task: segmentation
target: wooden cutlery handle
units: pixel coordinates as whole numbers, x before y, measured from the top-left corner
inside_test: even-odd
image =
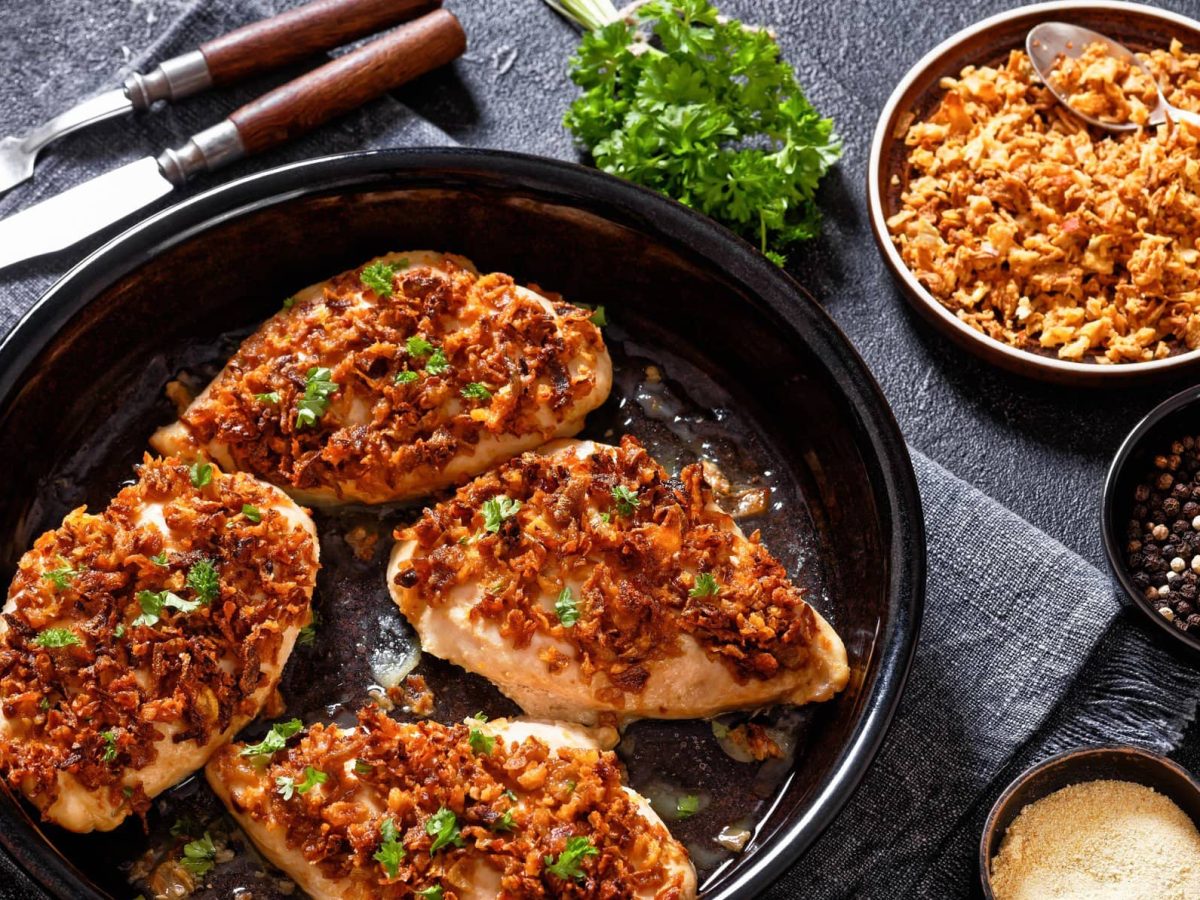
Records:
[[[229,116],[247,154],[261,152],[298,136],[456,58],[464,52],[466,45],[465,35],[456,17],[446,10],[437,10],[282,86],[243,106]]]
[[[214,85],[222,85],[297,61],[416,17],[441,6],[441,0],[315,0],[268,19],[253,23],[202,44],[199,49],[205,60]]]

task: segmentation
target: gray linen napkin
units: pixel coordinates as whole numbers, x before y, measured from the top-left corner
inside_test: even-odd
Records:
[[[914,463],[925,507],[929,544],[929,590],[921,643],[901,708],[876,763],[841,817],[767,897],[965,897],[976,879],[974,854],[982,819],[997,793],[1020,768],[1059,749],[1083,743],[1130,742],[1162,751],[1175,747],[1200,695],[1200,672],[1157,647],[1123,614],[1106,574],[914,450]],[[173,146],[298,69],[70,138],[39,166],[37,180],[0,199],[0,216],[126,161]],[[452,144],[455,140],[393,98],[387,98],[263,159],[247,161],[188,187],[189,193],[267,166],[317,155],[371,147]],[[179,15],[147,50],[129,61],[139,69],[289,4],[284,0],[170,0]],[[62,259],[31,262],[0,274],[0,329],[7,330],[61,272]],[[515,29],[520,21],[504,12],[535,0],[496,1],[488,21],[474,0],[452,6],[473,22],[472,45],[488,47],[463,65],[487,65],[499,78],[512,63],[513,48],[488,38],[488,27]],[[562,155],[562,135],[530,133],[515,122],[502,130],[505,148]],[[55,75],[75,80],[73,100],[116,82],[117,74],[101,63],[107,84],[77,65]],[[0,85],[7,123],[35,124],[39,107],[27,97],[6,94]],[[6,859],[0,859],[0,899],[28,896],[28,889]],[[567,90],[560,59],[538,87],[559,93]],[[79,23],[65,21],[62,33],[86,36]],[[496,94],[509,113],[517,99]],[[100,244],[96,239],[80,249],[78,257]],[[470,142],[470,126],[455,134]]]

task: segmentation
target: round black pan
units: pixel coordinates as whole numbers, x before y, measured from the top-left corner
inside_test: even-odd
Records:
[[[925,553],[921,511],[910,460],[887,404],[864,364],[822,309],[795,282],[726,230],[660,196],[579,166],[505,153],[464,150],[395,150],[314,160],[229,183],[155,216],[106,245],[62,279],[0,345],[0,468],[7,484],[0,514],[0,576],[7,582],[22,551],[76,505],[102,508],[139,461],[152,428],[172,418],[162,388],[180,373],[200,381],[213,374],[240,339],[294,291],[389,250],[446,249],[579,302],[606,305],[616,376],[611,400],[590,417],[583,436],[613,440],[625,431],[640,437],[669,469],[710,456],[739,484],[771,488],[769,510],[741,523],[757,530],[844,638],[854,674],[837,700],[803,712],[759,718],[796,736],[794,757],[786,763],[738,764],[721,752],[706,722],[641,722],[629,728],[621,750],[634,786],[701,793],[706,802],[698,815],[670,827],[693,850],[706,899],[747,897],[765,888],[806,850],[845,804],[873,759],[896,708],[917,638],[923,601]],[[311,720],[343,715],[368,699],[371,653],[384,641],[402,648],[413,636],[386,597],[382,572],[391,526],[412,511],[359,509],[318,515],[325,564],[314,603],[322,621],[315,644],[296,650],[281,685],[290,713]],[[47,892],[64,898],[129,895],[129,864],[156,846],[176,815],[215,813],[202,780],[193,778],[160,800],[143,830],[136,820],[107,835],[74,836],[38,823],[28,806],[0,793],[0,844]],[[436,694],[435,717],[450,722],[481,708],[496,716],[516,709],[483,680],[428,657],[419,666]],[[249,855],[215,869],[207,895],[226,897],[257,864]],[[731,823],[753,823],[753,836],[741,853],[722,851],[712,838]],[[355,526],[380,536],[372,558],[356,558],[344,537]],[[269,880],[259,879],[254,896],[270,895]]]

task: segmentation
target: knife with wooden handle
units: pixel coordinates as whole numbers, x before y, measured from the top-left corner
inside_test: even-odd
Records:
[[[50,142],[85,127],[128,112],[149,110],[155,102],[180,100],[213,86],[222,86],[287,65],[417,17],[441,6],[441,0],[316,0],[203,43],[198,49],[165,61],[146,74],[134,73],[128,76],[121,87],[90,98],[22,136],[0,138],[0,194],[31,176],[38,152]]]
[[[456,17],[440,8],[275,89],[231,113],[225,120],[193,136],[181,147],[122,166],[0,221],[0,267],[66,248],[154,202],[200,171],[211,171],[234,160],[271,149],[457,58],[466,48],[466,37]]]

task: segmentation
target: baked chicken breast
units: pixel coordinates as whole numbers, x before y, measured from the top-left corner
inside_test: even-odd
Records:
[[[479,275],[469,260],[449,254],[415,251],[391,254],[301,291],[248,338],[212,383],[183,411],[178,422],[159,430],[150,442],[161,453],[214,459],[227,469],[248,471],[284,488],[299,501],[315,505],[345,502],[382,503],[410,499],[465,480],[514,455],[580,429],[587,413],[603,403],[611,388],[612,364],[592,312],[516,284],[506,274]]]
[[[628,435],[615,447],[587,441],[560,441],[519,457],[462,487],[454,497],[426,511],[414,525],[399,529],[388,572],[388,586],[400,609],[419,632],[423,649],[488,678],[531,715],[592,723],[607,712],[618,719],[707,717],[735,709],[828,700],[844,687],[849,676],[845,647],[830,625],[815,611],[755,535],[748,538],[716,503],[699,464],[687,467],[674,479]]]
[[[317,900],[434,896],[464,900],[527,900],[553,896],[687,900],[696,896],[696,878],[685,850],[670,834],[644,798],[622,785],[613,729],[590,730],[562,723],[502,720],[447,726],[430,721],[398,724],[372,705],[360,711],[358,727],[313,725],[302,738],[264,758],[254,746],[230,745],[215,753],[206,770],[209,783],[259,850]]]
[[[203,766],[213,751],[257,715],[272,695],[299,631],[311,618],[310,604],[318,565],[318,546],[311,518],[282,491],[245,474],[223,474],[214,467],[146,457],[135,483],[122,489],[103,512],[91,515],[84,506],[68,514],[59,528],[42,535],[20,561],[0,619],[0,772],[52,822],[75,832],[115,829],[131,812],[145,813],[151,798]]]

